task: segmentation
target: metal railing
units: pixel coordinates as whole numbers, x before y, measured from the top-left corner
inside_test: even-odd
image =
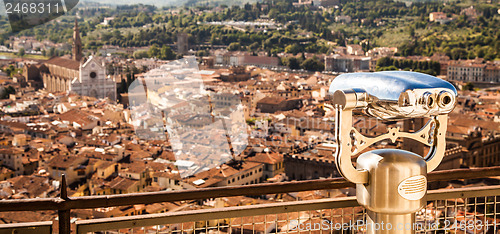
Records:
[[[193,233],[200,232],[207,233],[211,231],[217,233],[223,232],[252,233],[293,233],[302,232],[335,233],[362,232],[366,227],[365,223],[366,213],[364,209],[358,205],[355,197],[286,202],[267,204],[185,211],[157,214],[142,215],[77,221],[76,226],[77,233],[84,233],[111,230],[126,232],[134,232],[134,228],[140,230],[158,233]],[[411,227],[405,226],[390,228],[415,228],[418,233],[437,233],[449,231],[473,233],[496,233],[500,228],[500,208],[496,197],[500,197],[500,186],[470,188],[430,191],[427,197],[429,205],[417,214],[417,224]]]
[[[365,217],[364,209],[359,207],[354,197],[285,202],[267,204],[173,212],[165,213],[75,221],[74,231],[81,233],[109,230],[133,230],[138,227],[141,231],[190,233],[199,232],[271,232],[288,232],[299,231],[304,227],[310,226],[307,232],[332,233],[363,232],[363,225],[354,225],[355,229],[339,229],[334,225],[354,223],[362,224]],[[64,178],[61,184],[61,197],[51,198],[15,200],[0,200],[0,212],[15,211],[58,210],[58,233],[71,233],[70,210],[85,209],[165,202],[196,200],[236,196],[249,196],[351,187],[354,185],[341,178],[316,180],[215,188],[207,188],[194,190],[172,191],[101,196],[67,197]],[[485,229],[478,229],[479,225],[487,226],[496,233],[498,227],[496,223],[500,210],[497,200],[500,195],[500,186],[488,186],[484,187],[430,191],[427,198],[429,205],[416,216],[422,226],[420,232],[441,232],[448,228],[459,229],[470,220],[477,220],[472,233],[482,233]],[[461,179],[483,178],[500,175],[500,167],[489,167],[491,168],[462,169],[434,172],[429,174],[428,181],[447,181]],[[0,233],[11,233],[15,230],[19,233],[27,233],[26,230],[34,233],[51,232],[47,228],[48,222],[31,223],[0,225]],[[329,230],[315,229],[318,224],[331,224]]]

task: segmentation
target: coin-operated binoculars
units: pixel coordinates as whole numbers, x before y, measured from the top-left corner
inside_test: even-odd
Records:
[[[445,134],[447,126],[447,114],[452,111],[456,103],[457,91],[450,83],[429,75],[413,72],[394,71],[392,72],[360,73],[343,74],[333,80],[330,87],[331,103],[335,108],[337,116],[336,123],[336,134],[339,147],[336,154],[336,165],[338,170],[344,178],[356,184],[356,194],[358,203],[367,209],[367,219],[366,226],[368,233],[415,233],[417,225],[415,225],[415,213],[426,204],[427,182],[427,173],[436,169],[444,156],[445,146]],[[379,119],[391,121],[427,117],[431,118],[423,128],[413,133],[399,131],[399,128],[390,128],[388,133],[372,138],[361,135],[352,125],[352,114],[355,109],[363,110],[368,115]],[[352,165],[351,158],[371,145],[382,140],[389,139],[395,142],[398,137],[410,138],[430,147],[428,155],[424,157],[411,152],[395,149],[385,149],[375,150],[361,154],[357,159],[356,168]]]

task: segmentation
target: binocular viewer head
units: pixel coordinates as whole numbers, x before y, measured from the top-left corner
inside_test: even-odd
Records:
[[[355,73],[343,74],[337,77],[332,81],[329,91],[332,105],[341,106],[342,109],[364,109],[366,113],[371,116],[386,120],[396,120],[412,118],[435,116],[450,113],[454,108],[456,103],[457,91],[453,85],[436,77],[416,72],[398,71],[385,71],[387,72],[363,73]]]

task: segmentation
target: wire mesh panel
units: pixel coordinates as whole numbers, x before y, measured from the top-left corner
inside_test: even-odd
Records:
[[[327,233],[366,233],[367,211],[362,207],[358,206],[355,197],[346,198],[334,198],[304,201],[271,203],[266,204],[173,212],[155,215],[144,215],[97,220],[78,221],[76,226],[81,226],[77,233],[83,233],[117,227],[123,228],[108,233],[172,233],[183,234],[206,233]],[[416,213],[416,223],[402,228],[413,228],[418,233],[500,233],[500,207],[498,201],[500,194],[500,186],[430,191],[428,197],[427,205]]]
[[[228,218],[224,219],[197,221],[182,223],[127,229],[116,230],[105,233],[170,233],[183,234],[206,233],[240,233],[244,234],[255,233],[359,233],[363,232],[363,227],[362,223],[365,218],[365,213],[363,207],[347,207],[347,208],[315,210],[253,216]]]
[[[105,233],[170,233],[183,234],[206,233],[239,233],[243,234],[266,233],[366,233],[366,211],[361,207],[350,207],[346,208],[314,210],[275,214],[231,218],[180,223],[111,231]],[[417,223],[413,226],[417,233],[500,233],[500,229],[497,197],[477,197],[465,199],[429,200],[428,205],[416,214]]]
[[[483,197],[462,198],[442,200],[436,200],[428,201],[428,205],[421,211],[417,213],[417,221],[420,225],[417,233],[500,233],[499,212],[498,196],[487,196]]]

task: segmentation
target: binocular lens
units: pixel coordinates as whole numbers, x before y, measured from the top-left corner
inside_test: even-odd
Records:
[[[453,99],[452,95],[448,92],[444,91],[441,91],[438,97],[439,99],[439,103],[438,103],[441,108],[449,107],[450,103],[451,105],[453,101]]]

